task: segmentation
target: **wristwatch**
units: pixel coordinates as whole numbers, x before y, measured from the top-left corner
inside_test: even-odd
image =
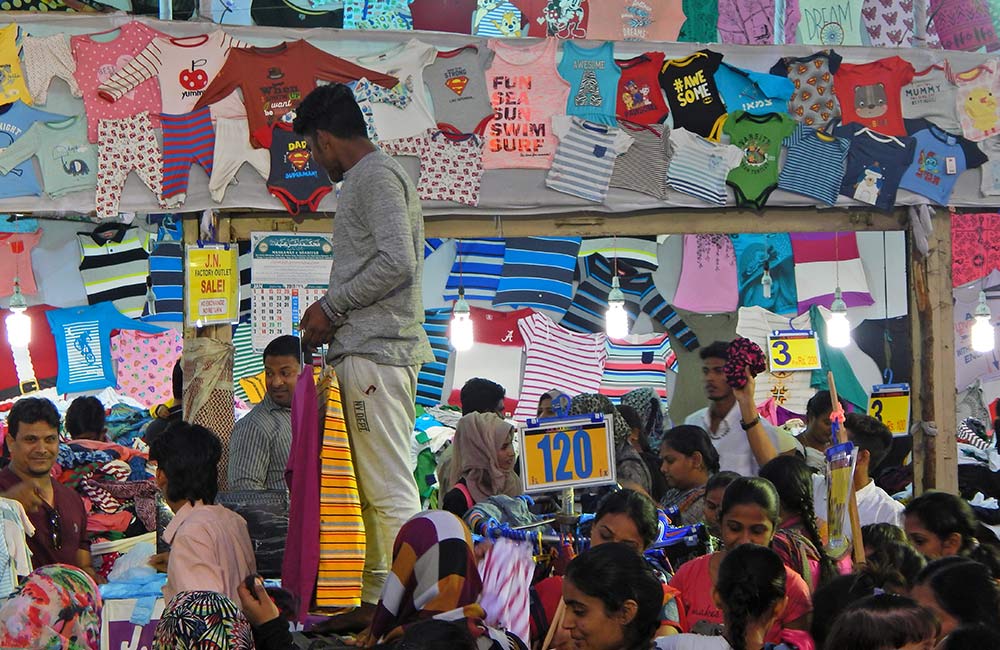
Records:
[[[749,422],[744,422],[741,418],[740,424],[744,431],[747,431],[757,425],[760,421],[759,415]]]

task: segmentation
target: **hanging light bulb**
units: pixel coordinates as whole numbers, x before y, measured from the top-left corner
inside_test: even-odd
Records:
[[[974,318],[974,322],[971,329],[971,343],[974,351],[980,353],[990,352],[994,350],[995,344],[995,335],[994,328],[991,322],[992,315],[988,304],[987,304],[985,292],[980,291],[978,303],[973,313]]]
[[[606,313],[606,332],[609,337],[613,339],[620,339],[625,338],[628,334],[629,322],[627,313],[625,309],[625,297],[620,288],[619,278],[616,276],[612,278],[612,287],[608,295],[608,309]]]
[[[5,319],[8,342],[12,348],[25,348],[30,344],[31,336],[31,319],[26,313],[27,303],[20,289],[19,280],[16,276],[14,282],[14,290],[9,303],[10,313]]]
[[[835,295],[830,308],[830,318],[827,323],[827,342],[831,347],[840,348],[844,348],[850,345],[851,339],[850,333],[851,331],[850,323],[847,317],[847,307],[842,297],[841,287],[837,286],[835,290]]]
[[[472,348],[474,341],[473,323],[471,319],[471,310],[467,302],[464,297],[464,289],[460,288],[458,294],[458,299],[453,308],[453,317],[451,323],[450,338],[450,342],[453,348],[457,351],[465,351]]]

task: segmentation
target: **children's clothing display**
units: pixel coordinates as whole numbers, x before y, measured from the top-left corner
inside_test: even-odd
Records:
[[[457,134],[483,134],[488,122],[493,116],[493,109],[490,100],[490,90],[486,84],[486,69],[492,65],[494,54],[489,48],[470,45],[458,49],[437,53],[435,61],[424,69],[424,79],[430,93],[438,128],[444,131]]]
[[[163,137],[163,198],[172,204],[183,203],[186,195],[191,165],[198,163],[210,177],[213,167],[213,153],[215,146],[215,136],[210,109],[207,107],[181,115],[161,114]]]
[[[850,140],[845,173],[841,185],[841,194],[888,212],[893,208],[898,187],[903,174],[914,158],[916,146],[914,138],[883,135],[851,122],[836,129],[833,134]]]
[[[943,49],[974,51],[982,49],[991,52],[1000,49],[1000,41],[997,34],[994,30],[989,7],[987,0],[929,0],[927,16],[933,16],[933,21]]]
[[[614,43],[607,42],[595,48],[585,48],[567,40],[563,45],[563,56],[558,68],[560,74],[570,85],[566,109],[566,114],[593,122],[612,125],[616,123],[615,116],[617,105],[616,95],[622,71],[614,59]]]
[[[424,363],[418,372],[415,403],[421,406],[436,406],[444,401],[444,387],[451,351],[451,347],[448,336],[448,331],[452,317],[451,308],[442,308],[425,310],[423,327],[427,336],[434,355],[434,361]]]
[[[722,313],[735,311],[738,304],[736,273],[736,260],[732,242],[727,235],[685,235],[681,274],[674,300],[674,304],[679,308],[699,313]]]
[[[413,91],[409,93],[410,101],[402,108],[383,102],[376,102],[371,106],[380,140],[390,140],[416,136],[429,129],[434,128],[436,123],[426,99],[424,88],[424,69],[435,61],[437,50],[429,44],[414,39],[380,53],[358,57],[354,59],[356,63],[397,79],[403,84],[412,84]],[[379,79],[368,76],[369,81],[379,83]],[[403,92],[397,85],[396,90]]]
[[[40,241],[43,233],[42,229],[31,233],[0,233],[0,296],[8,296],[13,293],[14,285],[14,278],[18,279],[21,292],[26,295],[35,295],[37,291],[31,260],[31,251]]]
[[[667,198],[666,172],[674,149],[670,139],[670,131],[660,124],[645,125],[622,121],[618,123],[622,130],[632,138],[632,143],[628,150],[616,157],[609,186],[626,189],[650,195],[663,200]]]
[[[231,49],[223,66],[196,102],[194,109],[199,109],[220,101],[238,89],[241,91],[249,122],[252,140],[256,146],[262,146],[257,139],[259,130],[266,134],[268,128],[296,106],[316,85],[318,80],[345,82],[364,78],[389,88],[399,82],[397,78],[356,65],[341,58],[328,54],[303,40],[297,40],[270,47],[252,47]]]
[[[421,169],[417,188],[420,199],[428,201],[449,201],[472,206],[478,205],[482,173],[482,140],[476,135],[451,135],[433,128],[417,136],[385,142],[381,145],[386,153],[393,156],[413,156],[419,158]]]
[[[683,58],[666,60],[659,75],[659,82],[667,98],[673,118],[674,129],[682,128],[712,140],[718,140],[727,111],[715,81],[715,74],[724,57],[720,53],[705,49]]]
[[[502,272],[493,302],[493,306],[530,307],[564,314],[572,302],[573,294],[573,282],[581,240],[577,237],[525,237],[506,239]]]
[[[636,237],[617,237],[589,238],[581,241],[579,257],[584,257],[596,254],[602,255],[607,258],[615,258],[628,261],[631,265],[641,270],[650,272],[658,270],[659,242],[659,237],[640,238]]]
[[[996,59],[990,59],[985,63],[968,70],[952,74],[952,79],[957,87],[955,97],[957,111],[963,134],[967,139],[978,142],[1000,133],[1000,115],[996,90],[998,81],[998,64]]]
[[[733,189],[737,207],[743,207],[761,210],[772,192],[778,187],[779,159],[783,142],[798,125],[785,113],[767,113],[760,115],[751,114],[740,110],[730,114],[724,126],[724,133],[729,136],[730,142],[742,151],[742,159],[738,166],[730,171],[726,182]]]
[[[859,5],[851,0],[799,0],[800,20],[796,43],[829,46],[862,46],[862,25]]]
[[[148,333],[130,329],[121,329],[119,334],[111,338],[111,353],[116,365],[117,386],[122,393],[149,407],[165,403],[172,399],[172,373],[175,362],[180,359],[183,348],[183,340],[176,330],[169,329],[160,333]]]
[[[856,233],[789,233],[795,265],[796,292],[798,300],[799,314],[804,312],[814,305],[828,306],[834,298],[832,279],[837,281],[842,290],[842,298],[848,307],[872,305],[874,301],[870,293],[864,267],[858,252]]]
[[[1000,215],[989,213],[956,213],[951,214],[952,248],[952,280],[955,287],[966,284],[987,276],[995,269],[1000,269]]]
[[[505,250],[505,241],[501,239],[460,239],[457,243],[455,260],[446,283],[446,290],[443,296],[444,301],[458,300],[458,288],[464,289],[466,299],[473,300],[493,301],[501,277]]]
[[[266,183],[270,193],[278,199],[290,214],[297,215],[305,208],[315,213],[321,200],[333,190],[329,177],[325,169],[315,161],[305,137],[295,133],[287,122],[277,122],[272,127],[270,145],[270,172]]]
[[[215,127],[215,143],[209,189],[213,201],[222,202],[228,187],[236,182],[236,175],[245,162],[250,164],[263,179],[267,179],[270,172],[270,152],[266,149],[254,148],[250,142],[249,124],[246,119],[232,119],[218,118]]]
[[[834,75],[839,69],[842,57],[832,49],[817,52],[807,57],[783,57],[771,69],[772,74],[785,75],[793,82],[794,90],[788,104],[788,112],[793,118],[807,126],[822,127],[841,115],[841,109],[834,88]]]
[[[519,423],[536,417],[538,401],[543,393],[556,389],[571,395],[597,392],[600,387],[606,355],[606,335],[602,332],[592,334],[571,332],[556,324],[547,316],[537,312],[517,322],[525,344],[526,359],[518,404],[514,417]]]
[[[98,127],[98,161],[96,203],[96,211],[99,219],[112,219],[118,215],[120,198],[128,174],[133,170],[156,197],[161,206],[166,207],[162,199],[163,160],[150,115],[144,112],[131,117],[114,120],[102,120]]]
[[[112,76],[102,82],[98,88],[98,94],[107,101],[115,102],[149,79],[155,78],[158,83],[163,113],[176,115],[192,112],[198,100],[221,70],[232,48],[248,47],[248,44],[232,37],[220,29],[211,33],[181,38],[161,37],[155,38],[127,64],[122,67]],[[234,96],[225,99],[226,106],[217,108],[217,114],[227,117],[239,117],[245,113],[241,104]]]
[[[787,233],[768,233],[730,235],[734,250],[740,307],[758,306],[778,314],[791,314],[798,313],[794,262],[791,241]],[[761,282],[766,272],[771,281],[768,288]]]
[[[682,128],[673,131],[670,137],[674,148],[674,154],[670,161],[667,174],[667,182],[673,189],[693,196],[707,202],[724,206],[726,202],[726,179],[730,171],[741,164],[743,153],[738,147],[711,142]]]
[[[681,26],[686,18],[680,0],[596,0],[588,3],[589,11],[587,38],[594,40],[627,41],[677,41]]]
[[[654,124],[663,122],[669,110],[659,85],[658,74],[663,65],[665,55],[661,52],[649,52],[630,59],[616,61],[622,73],[619,82],[617,101],[617,115],[622,119],[638,124]]]
[[[404,110],[413,99],[413,79],[409,78],[390,89],[372,83],[363,78],[354,82],[350,82],[346,84],[352,91],[364,118],[369,139],[377,143],[379,140],[378,131],[372,106],[376,103],[384,103],[400,110]]]
[[[20,29],[16,23],[11,22],[0,30],[0,71],[0,102],[9,103],[20,100],[28,104],[32,104],[32,99],[27,87],[25,77],[22,71],[20,56],[21,48],[18,42],[20,34]]]
[[[704,43],[718,42],[718,32],[717,25],[719,17],[718,0],[682,0],[682,9],[686,21],[682,24],[677,40],[681,42]]]
[[[740,110],[754,114],[785,112],[789,101],[795,90],[794,84],[786,76],[750,71],[723,63],[715,73],[715,81],[721,93],[727,110],[731,113]]]
[[[344,0],[343,29],[374,30],[413,30],[413,22],[408,0]]]
[[[560,142],[545,182],[548,188],[601,204],[606,198],[615,158],[625,152],[632,143],[632,138],[620,129],[565,115],[560,115],[552,118],[552,127]]]
[[[182,235],[179,225],[177,222],[174,230],[161,226],[157,242],[149,256],[149,273],[154,300],[151,310],[148,301],[144,307],[143,321],[159,323],[164,322],[179,323],[183,321],[183,295],[184,273]]]
[[[653,388],[662,400],[667,398],[667,371],[677,372],[676,356],[671,347],[668,333],[658,335],[640,334],[627,336],[623,339],[607,339],[607,357],[599,393],[608,396],[613,402],[618,403],[623,395],[633,390],[641,388]]]
[[[484,169],[516,168],[549,169],[558,141],[552,130],[551,117],[565,112],[569,85],[559,76],[556,66],[558,43],[555,39],[548,39],[526,47],[510,45],[492,38],[488,44],[495,54],[492,66],[487,70],[487,86],[490,90],[494,117],[487,127],[484,151]]]
[[[17,169],[19,164],[33,157],[37,157],[43,180],[45,193],[52,198],[78,191],[93,191],[96,186],[97,162],[97,147],[88,142],[86,122],[82,116],[74,116],[62,122],[37,122],[11,144],[0,152],[0,174],[6,175]]]
[[[956,87],[951,81],[946,65],[936,64],[915,73],[913,80],[903,88],[901,94],[902,114],[905,119],[925,118],[948,133],[961,133],[962,128],[956,112]]]
[[[114,120],[128,118],[145,111],[149,113],[152,126],[159,126],[158,115],[161,110],[160,95],[156,80],[149,79],[135,87],[113,104],[98,96],[99,85],[114,76],[116,72],[128,64],[155,38],[167,36],[139,21],[130,21],[119,28],[100,33],[72,36],[70,40],[73,58],[76,62],[75,77],[83,97],[88,126],[88,137],[91,142],[98,143],[98,126],[101,120]]]
[[[525,36],[521,28],[523,20],[521,13],[517,6],[506,0],[485,4],[481,3],[479,7],[472,15],[472,33],[477,36],[493,38],[519,38]]]
[[[111,331],[130,329],[153,334],[164,332],[163,328],[133,320],[118,312],[110,302],[102,302],[91,306],[52,310],[45,313],[55,340],[59,367],[56,389],[59,393],[66,393],[94,390],[117,385],[110,350]]]
[[[900,187],[912,191],[929,198],[941,205],[947,205],[953,188],[960,175],[966,170],[981,166],[986,160],[985,154],[973,143],[963,138],[948,133],[924,119],[907,124],[916,143],[916,155],[900,181]]]
[[[586,39],[589,20],[589,0],[548,0],[543,14],[548,26],[548,35],[561,39]]]
[[[129,318],[139,318],[143,312],[146,294],[146,281],[149,271],[147,247],[149,235],[137,228],[130,228],[123,224],[108,223],[98,227],[91,233],[78,233],[81,252],[80,272],[83,278],[89,304],[93,305],[108,301],[119,311]]]
[[[844,163],[850,144],[849,138],[840,138],[822,131],[807,127],[800,123],[796,128],[785,140],[786,158],[778,178],[778,187],[783,190],[810,197],[831,205],[836,203],[844,173]]]
[[[750,45],[765,45],[795,43],[795,36],[800,18],[798,0],[783,0],[777,3],[766,0],[719,0],[718,4],[719,18],[718,29],[721,42],[726,43]]]
[[[22,42],[22,55],[24,63],[24,76],[32,101],[36,105],[44,105],[47,100],[48,88],[53,79],[60,78],[66,82],[73,96],[79,98],[83,95],[74,75],[76,64],[71,51],[69,37],[64,33],[43,37],[25,36]]]
[[[10,147],[34,125],[39,122],[65,122],[69,116],[42,111],[18,100],[8,104],[0,105],[0,150]],[[8,173],[0,176],[0,198],[23,196],[37,196],[42,194],[36,173],[30,160],[23,159]]]
[[[940,48],[941,46],[936,29],[937,20],[933,18],[925,28],[926,33],[923,39],[917,39],[915,26],[918,14],[918,7],[922,6],[922,16],[928,16],[928,0],[864,0],[861,9],[861,19],[871,47],[882,48],[919,47]]]
[[[902,89],[913,79],[914,69],[912,64],[895,55],[865,64],[841,64],[834,76],[834,86],[841,106],[842,120],[845,124],[855,122],[882,134],[899,136],[905,134],[900,97]]]

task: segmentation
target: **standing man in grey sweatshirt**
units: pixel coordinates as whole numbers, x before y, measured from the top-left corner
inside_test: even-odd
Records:
[[[399,527],[420,510],[420,500],[409,463],[410,438],[414,427],[417,374],[421,365],[434,357],[423,327],[422,276],[424,229],[421,207],[416,189],[405,171],[368,139],[365,121],[350,89],[338,83],[314,89],[298,106],[293,128],[307,139],[314,161],[324,167],[334,183],[343,181],[334,218],[333,261],[327,295],[306,310],[300,326],[303,343],[313,347],[329,343],[328,361],[335,367],[342,393],[344,410],[355,462],[367,540],[361,608],[332,620],[343,619],[343,628],[369,623],[390,567],[392,546]]]

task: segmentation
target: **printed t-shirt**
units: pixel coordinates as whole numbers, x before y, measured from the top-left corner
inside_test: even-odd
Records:
[[[740,307],[758,306],[778,314],[790,314],[798,312],[793,253],[790,239],[788,233],[767,233],[730,235],[736,259],[739,302]],[[771,279],[770,296],[765,296],[761,281],[766,267]]]
[[[400,81],[395,77],[362,67],[327,53],[301,39],[266,48],[254,47],[232,49],[222,68],[195,104],[194,110],[219,102],[239,88],[242,93],[251,135],[251,141],[255,147],[263,146],[258,138],[265,137],[272,125],[293,109],[317,84],[318,80],[345,82],[366,78],[370,81],[389,88]]]
[[[168,402],[172,397],[172,373],[175,362],[179,359],[183,350],[183,341],[177,331],[170,329],[162,333],[152,334],[123,328],[119,334],[111,338],[111,351],[116,367],[117,384],[120,392],[149,407]]]
[[[412,39],[385,52],[354,58],[356,63],[398,79],[403,85],[410,79],[414,90],[410,93],[410,102],[402,109],[383,103],[376,103],[371,105],[380,139],[389,140],[416,136],[431,128],[436,124],[427,101],[424,86],[424,69],[436,60],[437,50],[431,45]]]
[[[943,48],[947,50],[956,50],[975,51],[984,48],[990,52],[1000,49],[1000,42],[994,29],[987,0],[929,0],[927,15],[932,17]]]
[[[517,405],[521,384],[522,351],[524,347],[524,340],[518,325],[518,321],[534,314],[530,308],[504,312],[472,307],[471,317],[473,325],[474,346],[468,350],[453,352],[454,366],[453,389],[448,399],[449,404],[461,406],[460,391],[467,381],[475,377],[488,379],[502,385],[506,392],[505,411],[513,413]]]
[[[632,137],[633,142],[627,151],[616,158],[609,186],[640,192],[663,200],[667,198],[666,175],[670,158],[673,154],[673,147],[670,141],[670,132],[661,124],[646,125],[620,121],[619,126]]]
[[[670,344],[668,332],[656,335],[644,334],[634,334],[621,339],[608,339],[607,344],[608,353],[601,385],[600,393],[609,397],[613,402],[618,403],[623,395],[635,389],[648,387],[654,389],[662,400],[667,398],[667,371],[677,372],[677,361]]]
[[[845,172],[841,186],[841,194],[888,212],[893,208],[898,187],[903,174],[914,158],[916,143],[913,138],[882,135],[851,122],[834,130],[835,136],[849,138],[851,143],[848,153]]]
[[[844,161],[850,146],[850,140],[846,138],[839,138],[823,131],[807,127],[800,122],[796,128],[785,140],[786,158],[778,179],[778,187],[783,190],[810,197],[831,205],[836,203],[844,173]]]
[[[855,122],[882,134],[899,136],[907,134],[903,121],[900,97],[902,88],[910,83],[914,75],[913,65],[895,55],[864,64],[841,64],[834,77],[834,84],[841,107],[843,123]]]
[[[548,34],[548,22],[547,15],[556,15],[548,12],[550,0],[511,0],[521,13],[522,17],[522,36],[527,37],[529,36],[545,38]]]
[[[632,138],[621,129],[583,120],[579,118],[560,115],[552,118],[553,130],[560,140],[552,165],[546,177],[545,185],[551,189],[599,203],[606,198],[615,158],[625,152],[632,143]]]
[[[682,128],[673,131],[670,137],[674,148],[674,154],[670,161],[667,174],[667,182],[674,189],[718,205],[726,205],[726,178],[730,171],[739,165],[742,159],[742,152],[738,147],[711,142]]]
[[[20,60],[20,47],[18,43],[20,29],[16,23],[12,22],[0,30],[0,69],[3,73],[0,77],[0,102],[9,103],[19,99],[27,104],[31,104],[32,100],[26,84]]]
[[[153,78],[157,80],[160,91],[162,112],[166,114],[182,114],[191,112],[200,96],[214,79],[225,62],[231,49],[249,46],[220,30],[211,33],[181,38],[158,37],[153,39],[136,57],[98,87],[98,93],[104,101],[115,102],[147,80]],[[225,99],[224,105],[213,107],[213,117],[243,118],[246,112],[239,100],[231,96]]]
[[[663,122],[669,111],[658,82],[658,74],[663,64],[665,55],[661,52],[648,52],[631,59],[616,61],[622,72],[618,87],[617,108],[617,115],[621,118],[637,124],[651,124]]]
[[[526,360],[522,384],[515,419],[520,422],[536,417],[538,401],[542,394],[553,389],[558,389],[572,396],[583,393],[595,393],[599,390],[606,356],[606,335],[602,333],[576,333],[559,326],[543,314],[535,313],[518,321],[518,326],[525,343]]]
[[[795,36],[800,17],[797,0],[785,0],[777,3],[767,0],[719,0],[719,22],[718,26],[720,41],[724,43],[754,45],[763,45],[795,43]]]
[[[9,174],[16,166],[33,157],[37,157],[43,180],[45,193],[51,197],[57,197],[77,191],[91,190],[95,189],[98,163],[96,147],[88,142],[86,124],[82,116],[74,116],[63,122],[37,122],[12,144],[0,152],[0,174]]]
[[[864,0],[861,7],[862,22],[872,48],[890,48],[923,46],[930,48],[940,48],[941,44],[936,29],[936,20],[931,20],[925,28],[926,33],[922,41],[916,38],[915,23],[917,15],[917,6],[923,5],[923,11],[927,12],[927,0],[921,0],[917,4],[911,0]]]
[[[435,31],[466,34],[471,34],[471,17],[478,5],[478,0],[411,0],[410,9],[414,30],[425,31]]]
[[[487,123],[493,116],[490,93],[486,85],[485,71],[492,63],[494,54],[488,48],[470,45],[456,50],[437,53],[435,61],[424,69],[424,79],[430,92],[438,129],[455,134],[483,133]]]
[[[410,13],[409,0],[383,0],[374,3],[367,0],[344,0],[344,9],[343,28],[361,30],[412,30],[412,17]]]
[[[914,74],[913,80],[901,90],[902,116],[906,119],[926,118],[948,133],[961,133],[961,127],[956,110],[956,88],[951,81],[946,66],[936,64]]]
[[[843,300],[849,307],[870,305],[874,303],[870,293],[866,274],[858,249],[856,233],[789,233],[795,265],[796,289],[799,313],[805,312],[813,305],[828,305],[834,297],[831,279],[839,277]]]
[[[493,306],[530,307],[564,314],[572,302],[573,292],[573,282],[581,240],[575,237],[524,237],[506,239],[502,272],[493,302]]]
[[[487,86],[490,91],[494,117],[486,129],[484,153],[484,169],[516,168],[549,169],[558,141],[552,130],[551,117],[565,112],[569,85],[560,77],[556,68],[557,41],[551,38],[527,47],[510,45],[493,38],[488,45],[495,53],[493,64],[487,72]]]
[[[966,71],[953,74],[952,78],[956,86],[956,109],[961,126],[963,135],[968,139],[977,142],[1000,133],[1000,112],[998,112],[998,99],[1000,95],[997,91],[998,79],[998,64],[996,59],[990,59],[985,63]]]
[[[771,74],[786,75],[794,84],[794,91],[788,103],[788,112],[793,118],[807,126],[822,127],[832,120],[840,116],[841,110],[834,88],[834,75],[839,69],[842,57],[833,50],[825,50],[803,58],[783,57],[771,69]]]
[[[723,58],[721,54],[705,49],[683,58],[666,60],[660,71],[659,80],[672,111],[674,129],[682,128],[707,138],[718,140],[727,111],[715,82],[714,76]]]
[[[8,296],[13,293],[15,276],[18,280],[21,293],[28,295],[35,295],[37,291],[31,260],[31,251],[41,240],[44,231],[39,229],[32,233],[0,233],[0,296]]]
[[[952,274],[953,286],[959,286],[987,276],[995,269],[1000,269],[1000,214],[992,213],[952,213],[951,218],[952,246]]]
[[[685,20],[681,27],[677,41],[682,42],[705,43],[717,42],[718,33],[717,26],[719,17],[718,0],[682,0],[682,9]]]
[[[563,43],[563,56],[558,68],[560,74],[570,85],[566,109],[566,114],[602,124],[615,124],[616,102],[616,95],[622,71],[614,59],[614,43],[606,42],[595,48],[584,48],[570,41]]]
[[[587,38],[594,40],[627,41],[676,41],[685,16],[682,7],[682,0],[595,0],[589,3],[589,12]]]
[[[900,187],[930,198],[941,205],[947,205],[956,181],[965,170],[979,167],[987,158],[975,144],[961,137],[950,134],[929,122],[922,120],[912,125],[919,128],[910,134],[916,142],[916,153],[912,162],[901,179]],[[955,167],[953,173],[949,173],[949,163]]]
[[[589,20],[590,4],[588,0],[574,0],[555,2],[549,1],[543,12],[548,28],[548,35],[560,39],[586,39]]]
[[[99,85],[112,77],[119,70],[128,64],[156,37],[166,37],[166,35],[138,21],[131,21],[118,28],[99,33],[74,36],[70,38],[72,54],[76,65],[74,76],[81,91],[88,123],[88,140],[96,144],[98,122],[103,119],[122,119],[148,110],[153,127],[159,126],[159,114],[161,110],[160,94],[155,80],[149,79],[127,93],[115,103],[110,103],[98,95]]]
[[[64,122],[70,117],[48,112],[29,106],[18,100],[12,103],[0,106],[0,151],[16,143],[36,122]],[[0,198],[23,196],[37,196],[43,194],[31,160],[22,160],[7,173],[0,176]]]
[[[681,275],[673,303],[680,308],[700,313],[723,313],[735,311],[738,303],[736,276],[736,261],[732,243],[727,235],[685,235]]]
[[[489,5],[482,5],[472,13],[472,34],[483,37],[510,38],[519,38],[524,36],[521,27],[523,21],[520,10],[508,0],[503,0]]]
[[[862,30],[860,8],[856,0],[799,0],[800,20],[796,43],[829,46],[862,46]]]
[[[756,72],[739,68],[723,63],[715,73],[715,81],[720,91],[726,107],[730,113],[740,110],[754,114],[785,112],[788,102],[795,90],[795,86],[786,76]]]
[[[783,141],[797,125],[786,113],[769,113],[758,115],[737,111],[729,115],[724,127],[724,133],[729,136],[731,144],[739,147],[743,154],[740,164],[729,172],[726,183],[733,188],[737,206],[761,210],[773,190],[777,188],[780,154]]]

